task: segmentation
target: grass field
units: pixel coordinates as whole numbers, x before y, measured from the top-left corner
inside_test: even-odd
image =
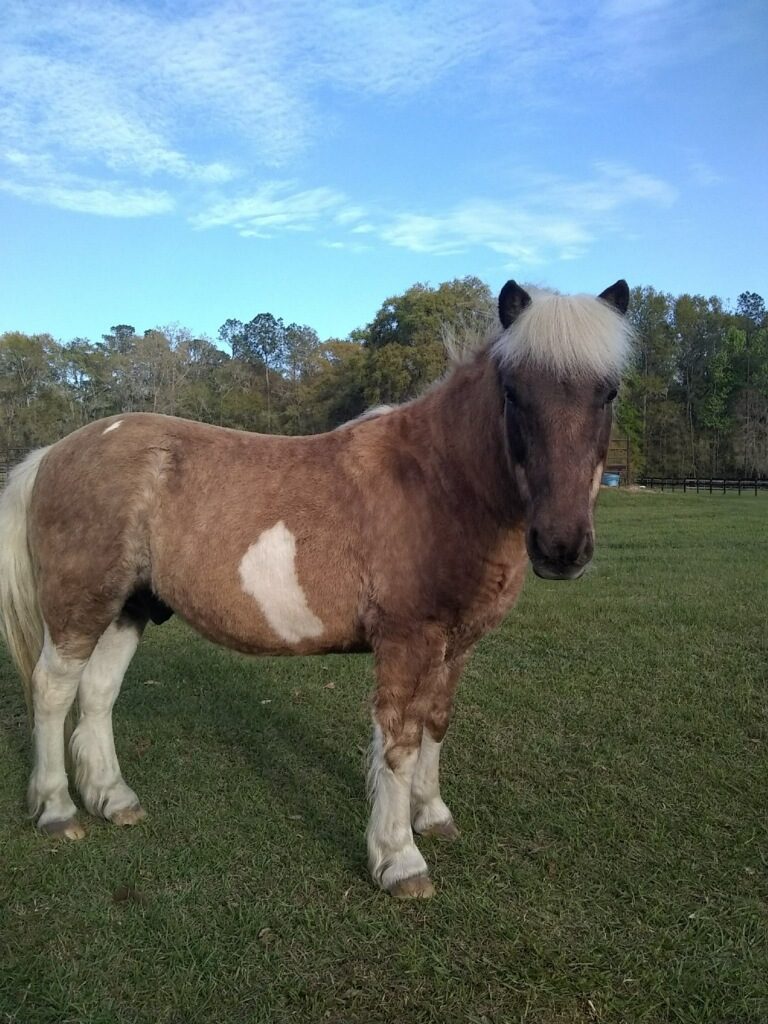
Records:
[[[83,843],[56,845],[34,834],[23,808],[29,753],[20,687],[6,658],[0,665],[0,1023],[191,1024],[198,1022],[439,1022],[552,1024],[674,1022],[693,1024],[764,1024],[768,1019],[768,496],[605,493],[601,500],[595,569],[576,585],[529,580],[521,603],[500,630],[483,640],[465,676],[444,756],[443,790],[463,835],[456,844],[421,843],[439,892],[431,902],[400,903],[372,889],[364,865],[363,752],[368,740],[367,696],[373,675],[368,657],[249,661],[211,647],[176,622],[150,629],[130,671],[116,714],[117,745],[125,775],[150,813],[145,825],[122,831],[90,820]]]

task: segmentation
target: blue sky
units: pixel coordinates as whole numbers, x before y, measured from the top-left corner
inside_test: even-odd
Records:
[[[222,321],[267,312],[315,327],[322,337],[341,337],[370,320],[384,299],[418,281],[434,284],[471,273],[498,290],[509,276],[570,291],[599,291],[615,280],[735,299],[745,289],[768,295],[767,108],[768,92],[768,6],[758,0],[708,3],[697,0],[506,0],[219,2],[4,1],[0,36],[0,329],[97,338],[113,324],[128,322],[140,330],[176,322],[213,337]]]

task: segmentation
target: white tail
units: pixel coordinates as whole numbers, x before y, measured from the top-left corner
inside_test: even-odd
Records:
[[[37,596],[35,570],[29,547],[27,523],[32,491],[40,463],[49,449],[43,448],[33,452],[18,466],[11,471],[7,485],[0,495],[0,628],[12,657],[22,676],[27,706],[31,713],[31,687],[32,673],[39,657],[43,642],[43,622]]]

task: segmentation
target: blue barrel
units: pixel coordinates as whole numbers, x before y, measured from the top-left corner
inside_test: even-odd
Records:
[[[616,472],[605,472],[602,476],[602,486],[609,487],[618,487],[620,484],[620,474]]]

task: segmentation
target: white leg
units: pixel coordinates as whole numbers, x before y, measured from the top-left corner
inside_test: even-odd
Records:
[[[74,700],[85,663],[82,659],[63,657],[53,644],[46,627],[43,649],[32,676],[34,727],[34,765],[28,789],[29,812],[37,818],[37,826],[48,833],[79,839],[85,834],[76,819],[76,809],[69,793],[66,772],[64,730],[66,716]]]
[[[433,834],[448,838],[456,838],[458,833],[450,811],[441,798],[439,786],[439,760],[442,743],[435,741],[425,727],[422,734],[422,740],[418,760],[414,774],[411,795],[411,815],[414,831],[423,835]]]
[[[410,821],[411,787],[419,751],[398,750],[397,767],[393,770],[387,763],[384,739],[380,727],[375,724],[369,773],[369,789],[372,805],[367,834],[369,865],[372,876],[379,886],[394,895],[411,896],[430,896],[434,889],[427,877],[427,866],[413,839]],[[411,884],[404,884],[407,880],[412,880]]]
[[[117,824],[132,824],[145,817],[136,794],[123,780],[114,745],[112,722],[112,710],[128,666],[140,639],[140,630],[134,623],[122,625],[113,622],[100,638],[83,672],[78,695],[81,717],[71,739],[71,748],[76,771],[76,782],[86,807],[92,814],[105,817]]]

